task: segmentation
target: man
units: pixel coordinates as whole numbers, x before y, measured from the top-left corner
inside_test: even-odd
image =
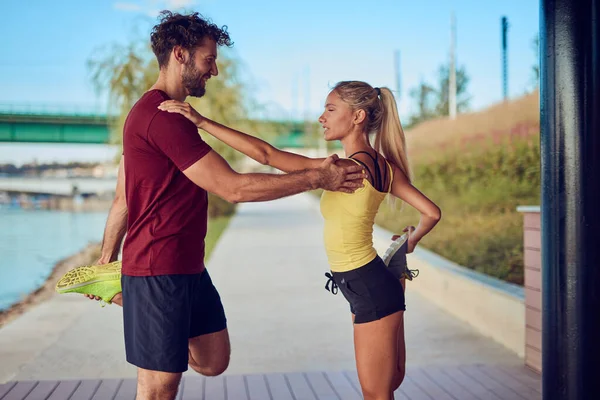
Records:
[[[122,293],[111,294],[111,301],[123,306],[125,341],[127,361],[138,367],[137,399],[175,399],[182,372],[189,366],[198,373],[208,376],[220,375],[229,364],[230,347],[225,315],[219,295],[204,267],[204,242],[207,224],[207,190],[231,202],[267,201],[318,188],[351,192],[362,184],[358,183],[364,176],[359,166],[342,168],[335,165],[335,157],[330,157],[317,169],[282,175],[237,173],[201,139],[195,126],[183,116],[158,110],[159,104],[168,99],[184,100],[188,96],[202,97],[207,80],[217,75],[217,45],[232,45],[228,33],[197,14],[185,15],[163,12],[160,23],[154,27],[151,36],[152,47],[160,67],[159,78],[149,91],[142,96],[129,113],[124,127],[123,154],[119,168],[116,195],[108,217],[99,264],[107,264],[117,259],[121,241],[127,231],[122,260]],[[86,293],[93,299],[102,290],[102,282]],[[105,286],[103,290],[121,290]]]

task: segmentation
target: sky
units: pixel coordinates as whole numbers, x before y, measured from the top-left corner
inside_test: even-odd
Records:
[[[422,80],[436,84],[438,67],[449,60],[451,14],[456,18],[456,61],[458,66],[464,66],[470,78],[469,89],[472,111],[484,108],[502,99],[501,16],[508,17],[508,84],[510,97],[521,96],[531,85],[532,67],[537,60],[531,44],[539,29],[539,0],[372,0],[368,1],[348,0],[252,0],[56,0],[2,0],[4,17],[0,29],[1,41],[0,62],[0,109],[15,107],[78,109],[105,111],[108,94],[95,92],[86,61],[113,45],[146,40],[160,10],[197,11],[220,26],[227,25],[234,45],[229,51],[242,62],[242,80],[247,83],[253,97],[265,107],[264,118],[318,118],[328,92],[335,83],[342,80],[364,80],[375,86],[386,86],[396,91],[397,83],[394,65],[394,51],[400,51],[401,90],[398,99],[401,119],[406,120],[411,111],[410,91]],[[112,157],[114,150],[105,146],[0,144],[0,162],[25,162],[35,156],[39,160],[98,160]]]

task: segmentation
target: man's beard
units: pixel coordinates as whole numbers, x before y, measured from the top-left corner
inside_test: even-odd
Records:
[[[190,96],[197,97],[201,97],[206,93],[205,87],[201,87],[201,79],[204,74],[203,74],[195,68],[192,58],[186,63],[186,67],[182,74],[182,83],[187,90]]]

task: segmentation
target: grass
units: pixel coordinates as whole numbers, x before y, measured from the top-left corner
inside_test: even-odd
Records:
[[[209,219],[208,228],[207,234],[205,240],[205,261],[208,261],[219,239],[229,224],[232,216],[219,216],[217,217],[212,217]]]

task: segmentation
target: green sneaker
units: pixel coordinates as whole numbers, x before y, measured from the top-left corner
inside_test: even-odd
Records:
[[[68,293],[76,293],[96,296],[101,298],[104,303],[110,304],[114,296],[122,291],[121,286],[121,261],[116,261],[108,264],[98,265],[83,266],[75,268],[66,273],[56,284],[56,291],[61,294]]]

